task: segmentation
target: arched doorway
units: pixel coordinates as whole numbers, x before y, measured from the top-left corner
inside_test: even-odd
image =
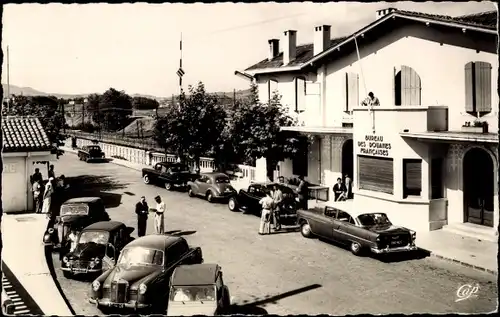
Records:
[[[494,215],[494,165],[491,156],[484,149],[476,148],[472,148],[465,154],[463,162],[463,185],[464,207],[464,222],[493,227]]]
[[[353,155],[354,157],[353,150],[353,141],[354,140],[350,139],[345,141],[342,147],[342,175],[344,176],[348,174],[352,181],[353,177]]]

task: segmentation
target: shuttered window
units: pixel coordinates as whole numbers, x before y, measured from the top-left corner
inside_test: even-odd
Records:
[[[394,181],[393,166],[393,158],[386,158],[366,156],[362,156],[358,155],[358,180],[359,188],[361,189],[386,193],[393,194]]]
[[[308,157],[307,152],[303,152],[305,153],[298,153],[293,157],[292,162],[292,172],[294,175],[301,176],[307,176],[308,172]]]
[[[395,71],[395,105],[421,105],[421,80],[418,74],[410,67],[402,65],[400,70],[396,74],[396,68]]]
[[[422,189],[422,159],[403,159],[403,197],[405,198],[409,196],[420,196]]]
[[[278,91],[278,81],[276,80],[269,80],[268,85],[268,98],[270,101],[274,93]]]
[[[484,62],[470,62],[465,65],[465,108],[467,113],[482,115],[491,112],[492,109],[491,105],[492,101],[491,88],[492,85],[491,80],[491,64]]]
[[[348,112],[354,111],[352,110],[359,105],[359,75],[355,73],[346,73],[346,104],[345,111]]]
[[[305,106],[306,90],[305,78],[301,77],[297,77],[299,78],[295,78],[295,90],[296,102],[296,106],[295,108],[296,112],[301,112],[305,110]]]

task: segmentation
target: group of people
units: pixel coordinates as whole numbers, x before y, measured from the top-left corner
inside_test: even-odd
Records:
[[[166,209],[166,205],[159,195],[154,198],[156,204],[156,208],[149,208],[148,204],[146,200],[145,196],[142,196],[139,202],[137,202],[135,208],[135,212],[137,216],[138,222],[138,236],[141,237],[146,234],[147,225],[147,221],[149,213],[154,213],[155,234],[165,234],[164,215]]]
[[[43,177],[39,169],[40,168],[35,168],[35,172],[31,177],[32,190],[33,194],[34,206],[35,213],[47,214],[47,217],[50,217],[51,211],[51,205],[52,205],[54,196],[56,196],[60,189],[63,189],[67,187],[65,183],[65,176],[63,175],[56,179],[54,169],[54,165],[50,165],[48,172],[48,178],[47,182],[44,182]]]
[[[340,177],[337,179],[337,183],[333,186],[333,190],[335,201],[344,201],[348,199],[352,199],[353,194],[352,193],[352,181],[349,175],[345,175],[344,180],[343,181]]]

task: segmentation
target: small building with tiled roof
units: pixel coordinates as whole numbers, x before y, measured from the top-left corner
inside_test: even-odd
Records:
[[[52,146],[43,127],[38,118],[34,117],[6,116],[2,118],[2,157],[3,161],[2,184],[2,199],[4,212],[23,212],[33,210],[33,199],[32,188],[30,180],[35,168],[38,167],[42,173],[46,175],[47,171],[48,163],[57,159],[55,155],[51,153]]]
[[[300,125],[281,129],[312,135],[314,140],[308,152],[280,163],[276,175],[292,178],[302,175],[325,194],[326,199],[332,202],[336,199],[332,189],[338,178],[347,175],[352,179],[354,199],[348,202],[357,210],[376,210],[386,212],[394,223],[420,232],[439,229],[483,232],[492,237],[496,237],[499,220],[498,185],[498,96],[496,92],[498,75],[497,36],[497,10],[454,17],[386,8],[377,11],[372,22],[348,36],[332,39],[329,25],[315,26],[313,44],[297,45],[297,31],[285,31],[281,40],[269,40],[269,57],[237,73],[257,82],[260,100],[266,102],[275,91],[282,95],[282,101],[298,119]],[[373,92],[374,98],[368,99],[369,92]],[[256,170],[256,175],[267,175]]]

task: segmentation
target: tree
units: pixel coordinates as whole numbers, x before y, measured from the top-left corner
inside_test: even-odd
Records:
[[[307,138],[299,136],[297,133],[281,131],[281,127],[296,125],[296,120],[288,114],[288,109],[281,105],[281,97],[275,92],[270,101],[266,104],[260,103],[255,85],[251,85],[251,93],[246,103],[241,104],[235,109],[231,123],[231,133],[232,145],[237,155],[247,163],[254,164],[256,159],[263,157],[267,158],[268,172],[270,177],[278,162],[288,158],[292,158],[298,153],[307,149],[308,142]]]
[[[140,110],[154,110],[158,108],[159,107],[159,103],[157,100],[145,97],[137,96],[139,97],[133,97],[132,99],[132,103],[133,109]]]
[[[50,96],[35,96],[31,97],[23,96],[17,96],[13,95],[8,105],[4,105],[2,111],[2,115],[25,116],[34,116],[38,118],[44,129],[51,143],[58,143],[62,141],[66,138],[61,132],[65,123],[65,119],[62,114],[60,102],[56,97]]]
[[[109,88],[103,95],[93,94],[87,97],[86,112],[90,114],[93,122],[100,128],[97,129],[103,129],[109,131],[116,131],[122,129],[129,123],[128,118],[132,113],[132,101],[131,97],[122,91],[119,91],[113,88]]]
[[[224,110],[218,103],[216,98],[206,92],[203,83],[199,82],[196,87],[189,86],[189,96],[182,92],[179,98],[179,106],[172,106],[167,109],[167,113],[162,117],[157,119],[155,126],[154,133],[157,142],[168,151],[176,153],[182,160],[186,160],[186,156],[193,160],[198,167],[200,156],[218,153],[222,147],[224,127],[226,122],[226,114]]]

